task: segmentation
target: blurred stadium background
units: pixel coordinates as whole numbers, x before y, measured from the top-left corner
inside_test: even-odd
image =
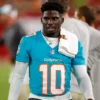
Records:
[[[17,8],[19,12],[18,17],[25,18],[26,16],[29,17],[34,18],[34,16],[36,17],[40,17],[41,15],[40,10],[41,4],[41,0],[0,0],[0,6],[1,8],[4,4],[11,3],[9,4],[13,5],[13,7]],[[0,48],[0,100],[7,100],[8,92],[9,87],[8,80],[10,69],[10,55],[5,45],[1,45]],[[70,0],[70,4],[71,10],[70,8],[69,14],[70,16],[74,16],[73,15],[75,8],[76,8],[82,5],[91,5],[95,7],[96,9],[99,8],[100,8],[100,0]],[[0,36],[1,38],[5,29],[3,24],[0,21]],[[99,27],[100,28],[100,22],[99,23],[99,24],[95,24],[95,27]],[[100,18],[99,16],[99,22],[100,20]],[[35,24],[34,22],[33,24]]]

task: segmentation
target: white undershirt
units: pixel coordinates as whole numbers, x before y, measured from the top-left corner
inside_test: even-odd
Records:
[[[53,48],[58,45],[58,38],[54,38],[43,36],[48,45]]]

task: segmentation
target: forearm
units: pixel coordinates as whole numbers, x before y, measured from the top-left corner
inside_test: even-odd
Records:
[[[80,89],[84,95],[86,99],[86,100],[94,100],[93,92],[92,89],[92,85],[89,77],[87,73],[86,75],[85,75],[79,79],[79,83]],[[91,98],[92,99],[90,99],[90,98]]]
[[[14,75],[14,78],[11,83],[10,88],[8,100],[17,100],[20,93],[21,88],[23,80],[23,78],[18,76],[19,75]]]
[[[8,96],[8,100],[17,100],[20,93],[21,88],[25,74],[27,69],[28,63],[16,62],[14,73],[13,78],[10,85],[9,95]]]
[[[84,94],[86,100],[91,99],[89,100],[94,100],[93,92],[92,87],[92,85],[89,77],[87,73],[86,66],[84,65],[80,65],[82,66],[74,66],[74,72],[77,78],[81,92]]]

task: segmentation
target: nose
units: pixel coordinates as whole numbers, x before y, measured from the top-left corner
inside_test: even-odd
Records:
[[[48,24],[53,24],[53,20],[51,19],[49,19],[48,22]]]

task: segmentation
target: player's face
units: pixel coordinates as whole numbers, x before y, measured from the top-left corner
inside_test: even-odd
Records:
[[[59,12],[54,10],[49,10],[51,11],[46,11],[44,12],[42,17],[41,20],[41,21],[43,25],[43,33],[45,36],[52,37],[58,37],[60,34],[60,30],[62,22],[63,24],[63,19],[60,13],[59,15]]]

